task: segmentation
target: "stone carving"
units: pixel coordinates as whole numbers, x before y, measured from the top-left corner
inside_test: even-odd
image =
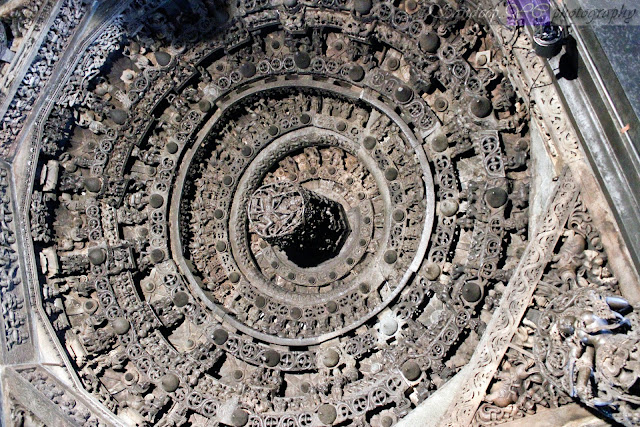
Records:
[[[576,287],[570,291],[551,300],[541,315],[534,348],[536,360],[541,368],[543,375],[568,394],[597,409],[619,422],[630,425],[638,422],[639,416],[638,408],[639,402],[635,389],[638,378],[638,328],[637,309],[621,298],[596,289]]]
[[[509,70],[514,76],[514,88],[519,95],[534,107],[531,112],[532,117],[550,136],[552,141],[549,145],[554,158],[562,158],[570,164],[576,160],[583,159],[578,138],[565,110],[553,82],[554,77],[552,72],[545,67],[545,59],[536,54],[527,32],[521,31],[516,27],[501,25],[491,21],[490,25],[493,33],[501,41],[500,46],[509,65]],[[506,14],[506,10],[501,7],[498,11]]]
[[[18,247],[15,229],[16,221],[14,215],[10,185],[10,176],[6,169],[0,166],[0,295],[2,315],[2,324],[4,332],[3,340],[6,352],[13,354],[30,338],[29,325],[27,317],[25,296],[22,290],[22,274],[18,254]]]
[[[525,322],[525,323],[532,326],[520,327],[511,345],[512,349],[508,350],[488,394],[478,409],[473,420],[473,425],[493,425],[516,420],[546,409],[559,407],[573,401],[570,397],[541,374],[530,352],[532,343],[524,343],[518,339],[523,335],[528,335],[526,329],[536,328],[534,324]]]
[[[101,33],[99,38],[93,43],[89,47],[83,56],[83,60],[78,65],[74,71],[68,82],[62,97],[62,103],[71,106],[91,102],[91,99],[83,99],[84,96],[88,96],[87,88],[94,78],[98,76],[102,67],[103,67],[111,54],[115,51],[119,49],[124,33],[122,16],[115,17],[111,24]]]
[[[447,414],[442,424],[449,425],[469,424],[483,398],[483,393],[478,391],[487,389],[527,308],[545,268],[552,258],[554,248],[572,211],[577,203],[578,190],[569,171],[565,169],[535,237],[526,249],[518,269],[514,274],[500,300],[500,304],[494,313],[471,361],[474,377],[464,384],[456,399],[451,412]]]
[[[10,62],[13,57],[13,52],[9,49],[7,45],[8,41],[6,32],[3,25],[0,25],[0,61],[5,62]]]
[[[635,424],[637,416],[636,398],[632,389],[637,378],[635,354],[637,343],[635,328],[636,309],[616,294],[618,283],[609,270],[598,232],[591,223],[591,218],[579,198],[568,219],[565,231],[557,252],[534,293],[532,302],[510,345],[511,349],[503,362],[503,371],[497,373],[491,392],[476,413],[475,422],[485,424],[508,421],[524,416],[539,407],[557,407],[577,399],[619,422],[630,425]],[[501,379],[510,374],[516,362],[520,365],[530,367],[530,371],[523,371],[523,376],[533,381],[527,385],[521,382],[509,401],[495,399],[496,393],[504,383]]]
[[[242,48],[247,26],[264,25],[250,13],[223,41],[241,48],[241,56],[231,54],[196,69],[215,41],[179,30],[178,21],[193,19],[188,13],[173,18],[157,12],[136,35],[122,36],[114,25],[86,53],[91,78],[71,86],[69,98],[48,118],[41,158],[49,166],[39,194],[57,194],[57,203],[33,203],[31,222],[65,237],[64,244],[53,247],[42,237],[39,258],[48,283],[42,300],[54,328],[65,332],[68,353],[80,367],[83,384],[119,416],[141,423],[211,419],[230,424],[340,422],[351,420],[367,424],[399,419],[415,404],[403,395],[411,383],[422,401],[469,358],[469,350],[458,353],[456,365],[446,361],[460,339],[472,349],[479,324],[472,307],[483,305],[483,288],[494,286],[498,261],[512,258],[495,245],[505,237],[502,222],[527,206],[515,192],[511,209],[511,183],[527,179],[526,159],[520,173],[496,176],[494,163],[505,164],[498,142],[512,152],[516,137],[492,133],[494,145],[469,156],[485,173],[473,184],[457,180],[458,156],[468,150],[451,128],[432,135],[437,122],[457,115],[464,118],[462,127],[503,129],[485,112],[467,113],[446,68],[438,76],[451,92],[444,94],[447,105],[439,119],[413,84],[392,73],[394,55],[376,62],[370,49],[334,33],[318,44],[321,25],[312,19],[306,24],[316,28],[313,57],[305,38],[274,32],[266,50],[256,40]],[[262,228],[264,206],[274,207],[284,188],[295,188],[285,235],[303,235],[293,246]],[[355,90],[315,82],[308,73],[379,90],[389,101],[364,98]],[[68,147],[90,147],[76,140],[73,132],[52,133],[72,108],[74,120],[69,130],[84,128],[95,149],[72,151]],[[468,255],[456,237],[458,220],[473,229],[481,252]],[[415,280],[430,240],[438,247]],[[240,96],[215,104],[243,84],[249,89]],[[195,143],[195,133],[205,126],[217,129]],[[183,252],[192,263],[192,270],[169,254]],[[212,23],[196,18],[198,31],[209,34]],[[461,63],[453,72],[457,77],[476,72]],[[438,172],[437,193],[431,182],[430,160]],[[178,156],[187,146],[197,145],[190,160]],[[222,306],[230,314],[222,323],[215,317]],[[278,76],[299,74],[294,86]],[[233,390],[241,384],[250,391],[240,398]],[[438,234],[430,233],[432,217],[438,216]],[[257,91],[251,82],[257,78],[267,83]],[[186,247],[175,250],[178,232]],[[111,395],[109,389],[126,388],[125,394]],[[218,363],[219,378],[208,373]],[[387,39],[400,47],[402,36]],[[389,408],[372,418],[370,414],[382,407]],[[404,110],[401,118],[389,104]],[[455,270],[446,264],[456,258]]]
[[[549,136],[550,140],[547,146],[552,155],[553,161],[566,162],[577,176],[586,173],[577,136],[561,103],[560,98],[552,82],[554,77],[545,66],[544,60],[534,54],[527,33],[516,28],[498,25],[494,22],[489,22],[493,33],[501,41],[500,45],[509,69],[516,92],[532,106],[531,115],[540,126],[544,134]],[[450,423],[459,424],[467,424],[475,412],[475,422],[492,424],[498,421],[507,421],[532,413],[538,404],[542,407],[555,407],[570,400],[566,395],[547,378],[543,378],[542,382],[533,382],[527,392],[534,395],[520,394],[518,400],[503,408],[491,403],[483,403],[476,413],[477,406],[482,400],[482,390],[486,390],[489,383],[494,376],[491,370],[498,366],[502,358],[501,353],[488,353],[489,376],[480,373],[481,380],[469,385],[466,389],[467,397],[459,397],[452,416],[445,419]],[[591,270],[594,266],[605,274],[589,279],[608,288],[615,280],[607,269],[602,267],[602,259],[590,250],[584,255],[578,255],[581,251],[580,236],[568,240],[567,245],[561,249],[554,259],[559,268],[552,273],[565,277],[558,283],[564,283],[562,289],[566,291],[572,280],[586,280],[578,274],[576,279],[576,265],[580,263],[576,256],[590,256],[589,268],[583,266],[579,268]],[[516,357],[511,357],[507,360],[513,365],[515,360],[528,366],[531,362],[531,357],[523,361]],[[546,299],[537,292],[533,299],[540,300]],[[499,329],[502,335],[504,325],[500,324]],[[518,323],[510,321],[510,326]],[[491,334],[491,326],[486,332]],[[473,393],[474,399],[468,399]]]
[[[37,2],[20,2],[11,4],[4,21],[6,29],[10,30],[13,37],[10,48],[6,53],[10,55],[15,52],[10,62],[0,68],[1,81],[0,100],[6,106],[7,97],[13,95],[13,91],[19,85],[19,81],[33,56],[28,53],[33,49],[37,49],[38,40],[43,31],[50,14],[55,5],[55,1]]]
[[[244,1],[231,9],[219,3],[194,1],[179,9],[174,3],[135,2],[88,43],[57,103],[43,118],[34,162],[40,175],[29,198],[28,220],[43,283],[36,289],[48,322],[77,373],[79,383],[121,421],[139,425],[357,425],[391,425],[434,392],[468,362],[484,329],[481,345],[484,389],[488,386],[548,259],[575,198],[576,187],[565,177],[545,227],[524,255],[530,269],[516,268],[527,243],[529,181],[527,108],[508,77],[490,57],[499,50],[478,24],[434,4],[350,3],[273,4]],[[548,386],[530,362],[513,357],[489,395],[490,402],[504,408],[522,403],[531,388]],[[568,284],[582,278],[573,241],[553,261]],[[487,64],[476,64],[472,54],[480,45],[489,52]],[[495,327],[507,323],[507,334],[498,338]],[[64,50],[65,38],[45,53]],[[6,128],[19,133],[21,119]],[[512,305],[499,303],[501,293]]]
[[[270,12],[289,6],[247,6],[217,35],[213,30],[229,18],[205,2],[188,10],[159,9],[137,27],[130,21],[108,27],[85,52],[62,100],[45,121],[39,161],[47,165],[32,203],[31,216],[41,269],[48,279],[41,297],[50,323],[65,336],[64,345],[79,369],[83,386],[119,416],[140,424],[202,422],[205,418],[232,425],[343,423],[377,424],[397,420],[453,375],[469,357],[481,325],[477,312],[492,312],[491,289],[505,277],[496,269],[500,262],[515,266],[514,249],[502,251],[508,230],[524,231],[528,172],[521,115],[512,118],[513,128],[496,119],[494,108],[505,118],[514,96],[505,90],[495,102],[480,84],[468,89],[481,99],[473,110],[458,86],[478,72],[461,58],[479,36],[477,24],[460,22],[464,41],[452,46],[435,36],[448,49],[441,60],[426,42],[427,56],[409,55],[404,59],[421,83],[397,72],[400,55],[416,37],[436,30],[422,27],[421,19],[439,19],[429,7],[411,18],[399,9],[388,31],[366,32],[369,17],[384,20],[388,10],[349,17],[315,6],[307,19],[282,20],[285,30],[277,29],[278,15]],[[474,232],[472,250],[458,237],[462,226]],[[358,36],[352,39],[326,29],[329,22]],[[436,95],[429,90],[433,78],[446,89]],[[517,161],[507,162],[507,153],[522,152]],[[289,27],[312,29],[309,38]],[[473,163],[474,181],[462,170]],[[54,247],[46,237],[65,236]],[[409,389],[417,390],[414,401],[405,397]],[[496,72],[490,78],[500,82],[506,77]],[[219,48],[227,49],[219,57],[209,56]],[[395,46],[386,52],[379,41]],[[483,142],[470,135],[485,135]]]
[[[289,258],[299,265],[306,265],[309,261],[300,258],[296,252],[304,252],[305,256],[313,258],[312,262],[319,264],[325,259],[331,258],[338,253],[348,233],[348,228],[343,207],[338,203],[298,186],[285,182],[262,186],[252,194],[248,209],[251,230],[258,234],[265,241],[286,251]]]
[[[16,7],[12,8],[4,18],[3,21],[7,19],[12,36],[17,39],[23,38],[27,33],[37,14],[40,7],[39,3],[34,1],[22,2]]]
[[[84,8],[82,0],[66,0],[61,7],[55,20],[42,45],[39,49],[37,57],[30,66],[6,111],[2,120],[2,133],[0,137],[0,156],[6,157],[12,142],[21,130],[24,122],[40,92],[50,77],[54,66],[58,60],[75,28],[84,14]]]
[[[54,378],[42,367],[29,367],[18,371],[20,375],[54,404],[58,407],[61,412],[67,416],[67,422],[70,421],[75,425],[79,425],[96,427],[107,426],[105,422],[91,410],[83,399],[80,399],[64,385]],[[51,416],[43,421],[37,420],[46,426],[51,420]],[[30,415],[23,410],[19,416],[30,418]]]
[[[12,426],[26,426],[26,425],[38,427],[46,427],[45,422],[34,413],[25,408],[24,406],[17,402],[13,399],[9,399],[9,415],[8,419]]]

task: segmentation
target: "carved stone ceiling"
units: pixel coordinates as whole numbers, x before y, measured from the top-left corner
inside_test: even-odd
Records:
[[[0,290],[2,297],[4,420],[15,425],[165,425],[285,427],[330,425],[391,426],[409,414],[425,425],[490,425],[580,403],[624,424],[640,423],[638,317],[616,277],[633,277],[624,247],[616,246],[615,226],[542,59],[534,55],[525,31],[473,20],[473,7],[428,1],[318,0],[242,0],[232,4],[202,0],[87,4],[79,0],[21,4],[4,16],[11,52],[2,68],[2,130],[0,145]],[[437,421],[419,410],[438,398],[448,411]],[[443,391],[452,379],[460,387]]]

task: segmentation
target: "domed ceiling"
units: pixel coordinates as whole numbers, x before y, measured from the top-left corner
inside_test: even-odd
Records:
[[[348,0],[241,0],[233,4],[194,1],[157,2],[93,8],[67,1],[61,7],[50,48],[31,64],[65,64],[39,76],[35,94],[18,90],[5,118],[19,109],[21,100],[42,95],[36,119],[27,112],[4,124],[4,152],[12,167],[3,172],[8,263],[17,300],[3,295],[3,304],[34,313],[13,324],[5,311],[6,361],[20,360],[22,342],[33,347],[31,364],[11,371],[48,398],[67,421],[78,425],[391,426],[407,416],[430,418],[419,410],[455,378],[460,388],[448,391],[442,425],[495,424],[580,401],[623,423],[637,422],[638,320],[614,276],[631,271],[623,248],[612,246],[621,268],[609,267],[606,245],[615,240],[599,233],[615,228],[556,93],[531,94],[538,87],[555,92],[525,33],[506,27],[502,33],[473,17],[473,9],[443,2]],[[10,397],[18,424],[48,422],[19,397]],[[11,135],[24,135],[35,124],[30,151],[13,144]],[[594,221],[584,200],[595,205],[603,217]]]

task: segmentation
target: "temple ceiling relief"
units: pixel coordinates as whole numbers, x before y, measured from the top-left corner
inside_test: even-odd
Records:
[[[638,321],[634,307],[623,298],[600,233],[587,206],[602,195],[585,192],[587,167],[556,93],[538,100],[531,88],[546,78],[524,34],[512,29],[512,39],[444,2],[300,1],[142,2],[104,7],[106,18],[80,2],[66,0],[56,6],[51,29],[7,106],[0,145],[6,160],[25,163],[24,182],[11,183],[10,164],[0,163],[0,242],[2,246],[4,357],[21,392],[4,387],[15,425],[48,424],[25,396],[41,393],[59,425],[320,426],[324,425],[389,426],[401,421],[455,377],[463,380],[442,425],[495,424],[580,401],[621,423],[638,423]],[[539,169],[530,157],[532,143],[544,144],[555,169],[554,190],[531,188]],[[56,369],[33,362],[43,339],[60,364]],[[21,155],[19,137],[31,135],[31,152]],[[542,206],[542,214],[532,214],[533,202]],[[478,368],[462,379],[464,367]],[[86,35],[74,40],[79,25]],[[24,105],[41,106],[32,114]]]

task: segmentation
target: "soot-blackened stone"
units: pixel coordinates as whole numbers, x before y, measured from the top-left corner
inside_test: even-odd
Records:
[[[351,67],[349,71],[348,75],[350,79],[357,82],[361,81],[364,77],[365,73],[363,68],[359,65],[356,64]]]
[[[167,151],[171,154],[175,154],[178,150],[179,147],[177,143],[173,142],[169,142],[166,146]]]
[[[490,101],[485,97],[477,97],[471,101],[470,107],[471,111],[476,117],[480,118],[484,118],[490,115],[492,111],[492,105]]]
[[[441,201],[440,210],[443,215],[447,217],[450,217],[456,214],[459,208],[459,205],[457,201],[452,199],[447,199],[442,202]]]
[[[397,101],[401,103],[406,103],[410,101],[412,99],[413,95],[413,90],[407,86],[405,85],[401,85],[394,91],[394,95]]]
[[[474,303],[480,300],[482,293],[480,286],[476,283],[472,282],[468,282],[463,285],[462,290],[462,296],[467,302]]]
[[[420,36],[419,41],[419,45],[422,50],[428,53],[436,53],[438,48],[440,45],[440,38],[436,34],[432,33],[427,33],[429,34],[424,34]]]
[[[96,177],[89,177],[84,180],[84,185],[87,190],[94,193],[98,193],[100,191],[102,184],[100,179]]]
[[[236,409],[232,414],[231,418],[231,422],[233,426],[237,427],[241,427],[246,425],[248,421],[249,417],[249,414],[245,411],[241,409]]]
[[[485,195],[485,198],[488,205],[494,208],[498,208],[502,206],[506,203],[508,199],[508,195],[506,191],[499,187],[494,187],[489,189],[488,189]]]
[[[212,105],[210,101],[206,100],[200,100],[198,103],[198,108],[204,113],[206,113],[210,111],[212,107]]]
[[[372,8],[372,4],[371,0],[355,0],[354,3],[354,10],[358,13],[362,15],[366,15],[370,12]]]
[[[107,255],[105,250],[101,248],[93,248],[89,250],[88,257],[91,264],[95,265],[99,265],[105,262],[106,258],[106,254]]]
[[[165,52],[160,51],[156,51],[158,52],[155,52],[155,58],[158,64],[159,65],[163,67],[168,65],[171,61],[171,55]]]
[[[173,392],[174,391],[179,387],[180,381],[178,377],[174,374],[173,373],[169,373],[162,377],[161,382],[162,387],[165,391],[169,392]]]
[[[397,252],[394,250],[387,250],[384,255],[384,259],[386,263],[391,264],[395,263],[397,259]]]
[[[432,148],[437,152],[441,152],[445,151],[448,147],[448,140],[446,136],[442,135],[438,135],[433,139],[432,144]]]
[[[311,62],[311,58],[309,54],[306,52],[297,52],[294,56],[294,61],[297,67],[302,68],[300,69],[305,69],[309,67]]]
[[[280,358],[280,354],[274,350],[267,350],[264,354],[264,363],[269,367],[274,367],[279,364]]]
[[[115,109],[110,111],[109,116],[116,124],[120,125],[124,124],[127,118],[127,113],[123,110],[119,109]]]
[[[368,136],[363,139],[363,144],[366,149],[370,150],[374,148],[376,144],[376,140],[375,138],[371,136]]]
[[[228,338],[228,333],[226,330],[222,329],[216,329],[213,333],[213,340],[216,345],[221,345],[225,344]]]
[[[438,279],[441,273],[441,269],[439,265],[435,263],[431,262],[429,262],[424,268],[424,274],[426,279],[433,281]]]
[[[150,257],[152,262],[156,264],[162,262],[164,259],[164,252],[160,249],[155,249],[151,251]]]
[[[250,78],[254,76],[256,73],[256,68],[254,64],[249,62],[246,62],[241,65],[239,70],[241,75],[246,78]]]
[[[186,306],[189,301],[189,299],[188,294],[182,291],[176,292],[173,298],[174,304],[178,307],[182,307]]]
[[[410,381],[414,381],[418,379],[421,375],[421,371],[420,367],[417,362],[411,360],[406,362],[402,365],[401,370],[402,374]]]
[[[164,203],[164,199],[162,195],[158,194],[153,194],[152,196],[151,194],[149,201],[150,205],[154,208],[160,208]]]
[[[323,364],[327,367],[331,368],[336,366],[339,362],[340,358],[339,354],[334,350],[332,349],[328,349],[324,355],[323,359]]]
[[[130,323],[126,318],[122,317],[118,317],[112,320],[112,326],[117,335],[122,335],[126,334],[129,330],[131,325],[130,324]]]
[[[335,257],[340,251],[349,233],[349,228],[344,209],[341,204],[290,182],[264,185],[256,190],[251,197],[247,211],[250,224],[250,230],[260,236],[263,240],[285,252],[290,261],[304,268],[318,265],[327,260]],[[314,284],[316,279],[309,278],[309,283]]]

